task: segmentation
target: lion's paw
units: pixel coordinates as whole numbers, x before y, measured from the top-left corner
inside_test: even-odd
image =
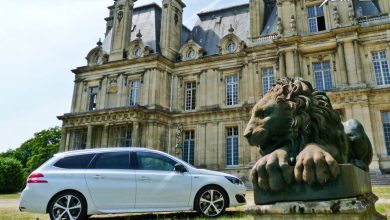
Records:
[[[340,172],[339,164],[330,154],[316,144],[309,144],[298,154],[294,172],[295,179],[298,183],[303,181],[309,184],[317,183],[324,184],[332,178],[334,178],[338,176]]]
[[[260,159],[259,159],[253,168],[251,172],[253,184],[255,190],[260,188],[266,191],[278,191],[282,190],[285,186],[289,185],[293,180],[293,167],[289,165],[287,161],[288,155],[286,150],[282,149],[278,149]]]

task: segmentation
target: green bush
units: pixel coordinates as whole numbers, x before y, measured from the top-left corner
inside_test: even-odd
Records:
[[[19,192],[24,184],[25,179],[24,178],[24,174],[23,170],[22,165],[20,162],[15,159],[11,158],[0,158],[0,194],[12,193]]]

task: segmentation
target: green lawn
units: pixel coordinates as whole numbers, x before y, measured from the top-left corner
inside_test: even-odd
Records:
[[[200,217],[197,213],[193,212],[186,212],[182,213],[153,214],[143,214],[121,215],[116,215],[96,216],[91,219],[124,220],[132,220],[155,219],[174,219],[185,220],[189,219],[198,220],[209,220],[208,218],[204,218]],[[29,213],[22,213],[17,210],[13,209],[0,209],[0,219],[3,220],[48,220],[48,215],[35,214]],[[232,219],[243,220],[251,220],[254,218],[250,215],[248,215],[243,212],[243,206],[238,208],[231,208],[227,210],[226,214],[217,219],[228,220]],[[380,199],[385,200],[390,200],[390,186],[373,186],[373,191]],[[389,217],[390,217],[390,201],[385,201],[388,203],[377,203],[376,206],[377,211]],[[18,199],[20,195],[18,194],[8,194],[6,195],[0,195],[0,200],[14,199]],[[253,192],[248,192],[247,195],[249,197],[253,197]]]

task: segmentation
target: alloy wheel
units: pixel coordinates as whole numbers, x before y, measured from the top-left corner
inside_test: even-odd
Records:
[[[213,217],[214,216],[218,216],[224,210],[225,206],[225,201],[224,197],[222,193],[218,191],[213,189],[209,189],[204,192],[203,193],[200,197],[199,204],[199,208],[202,213],[207,216]]]
[[[60,220],[65,219],[74,220],[78,219],[81,213],[82,209],[82,205],[80,199],[73,195],[65,195],[56,200],[52,208],[52,215],[55,219],[56,220]]]

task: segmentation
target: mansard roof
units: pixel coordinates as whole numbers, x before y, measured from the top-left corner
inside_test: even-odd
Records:
[[[249,42],[248,38],[250,29],[249,18],[249,4],[242,4],[234,6],[210,11],[202,12],[198,14],[199,18],[194,27],[192,33],[194,41],[198,43],[205,51],[207,55],[211,55],[218,54],[219,50],[217,46],[220,40],[229,33],[230,24],[235,29],[234,34],[239,37],[242,41]]]
[[[134,8],[133,15],[131,33],[131,40],[138,38],[136,36],[139,31],[141,31],[143,43],[151,48],[155,53],[160,51],[160,38],[161,22],[162,10],[160,6],[156,3],[151,3]],[[111,47],[112,28],[107,35],[103,43],[103,49],[105,53],[110,53]],[[182,38],[182,45],[189,39],[190,33],[189,29],[183,25]]]
[[[355,12],[357,17],[368,16],[376,15],[380,13],[378,4],[377,0],[367,0],[363,1],[359,0],[354,0],[354,4]],[[385,0],[383,1],[387,1],[389,0]]]

